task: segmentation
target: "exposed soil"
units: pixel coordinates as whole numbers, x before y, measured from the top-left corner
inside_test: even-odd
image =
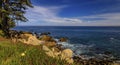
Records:
[[[8,40],[8,39],[1,37],[0,36],[0,41],[3,41]]]

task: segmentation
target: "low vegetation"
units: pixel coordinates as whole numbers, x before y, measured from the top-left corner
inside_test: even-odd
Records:
[[[32,45],[24,44],[20,42],[13,43],[12,40],[4,38],[3,36],[3,32],[1,30],[0,33],[0,65],[77,65],[75,64],[68,64],[65,60],[61,60],[57,58],[58,59],[51,57],[50,57],[44,53],[46,52],[42,50],[42,45],[35,45],[37,46]]]
[[[9,41],[0,41],[0,65],[69,65],[69,64],[62,60],[57,60],[59,59],[52,58],[46,55],[42,49],[41,51],[41,47],[43,46],[37,46],[27,45],[20,43],[14,44]]]

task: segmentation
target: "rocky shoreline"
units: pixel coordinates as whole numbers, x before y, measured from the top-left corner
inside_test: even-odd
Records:
[[[11,30],[10,32],[11,34],[11,40],[14,42],[21,42],[26,44],[35,45],[41,45],[43,46],[42,50],[43,49],[47,55],[51,57],[56,58],[63,60],[67,60],[65,61],[68,62],[70,64],[74,63],[78,63],[82,65],[120,65],[120,61],[113,58],[109,58],[108,56],[108,58],[104,57],[101,59],[99,59],[95,57],[87,59],[83,58],[85,57],[81,55],[79,56],[73,56],[73,54],[74,54],[72,50],[67,48],[62,48],[61,46],[63,45],[58,44],[56,40],[55,41],[53,37],[49,35],[50,33],[48,32],[39,34],[35,33],[28,32],[22,31]],[[61,42],[65,42],[68,40],[65,38],[60,38],[59,41]]]

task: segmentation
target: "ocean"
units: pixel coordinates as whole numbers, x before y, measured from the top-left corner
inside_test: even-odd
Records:
[[[84,55],[93,56],[103,54],[110,54],[116,58],[120,58],[120,27],[112,27],[108,26],[110,27],[104,26],[105,27],[101,26],[103,27],[97,26],[18,26],[12,29],[16,30],[20,31],[18,30],[24,31],[35,32],[39,33],[48,32],[52,33],[50,35],[54,37],[55,40],[57,40],[62,37],[64,37],[68,38],[68,42],[58,42],[58,44],[62,44],[67,48],[71,48],[74,52],[74,54],[79,55]]]

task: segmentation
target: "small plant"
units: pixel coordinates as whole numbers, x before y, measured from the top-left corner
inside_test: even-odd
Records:
[[[0,36],[2,36],[3,38],[4,34],[2,30],[1,29],[0,32]]]

